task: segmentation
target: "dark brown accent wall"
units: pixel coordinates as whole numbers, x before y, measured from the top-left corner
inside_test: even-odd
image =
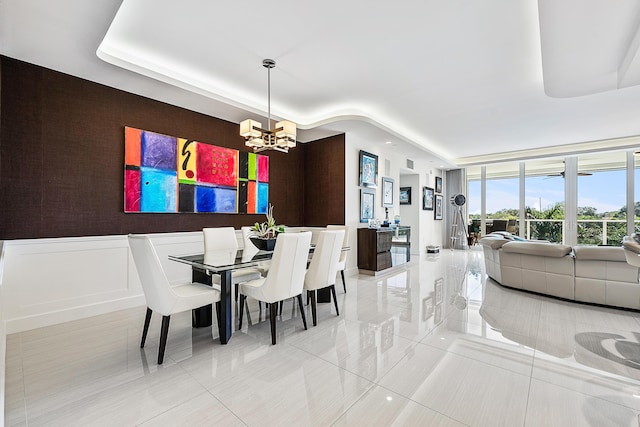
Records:
[[[264,220],[264,215],[208,214],[124,214],[123,202],[124,127],[129,126],[246,151],[236,124],[98,84],[6,57],[0,57],[0,104],[2,108],[0,118],[0,239],[33,238],[163,232],[194,231],[213,226],[241,226]],[[323,207],[324,220],[315,211],[309,223],[305,216],[307,182],[322,180],[325,169],[314,167],[312,172],[305,170],[307,150],[318,154],[318,163],[333,162],[340,152],[344,166],[344,136],[342,142],[330,141],[325,149],[322,143],[299,144],[287,154],[276,152],[265,152],[270,158],[270,198],[278,223],[296,226],[344,222],[344,202],[339,206]],[[341,187],[338,181],[331,187],[333,193],[341,193],[344,201],[344,178]],[[323,203],[332,203],[336,197],[322,199]],[[309,194],[316,198],[318,190],[314,189]]]
[[[305,144],[304,161],[306,176],[304,205],[305,219],[305,226],[324,226],[328,224],[345,224],[345,135],[341,134],[319,140],[312,143]]]

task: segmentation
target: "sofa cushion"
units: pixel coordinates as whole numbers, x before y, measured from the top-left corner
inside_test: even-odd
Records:
[[[626,240],[626,236],[624,241],[623,239],[623,248],[632,251],[632,252],[640,254],[640,244],[636,243],[633,239]]]
[[[567,245],[537,242],[525,242],[511,241],[501,246],[504,252],[551,257],[559,258],[568,255],[572,252],[572,247]]]
[[[626,258],[622,247],[606,246],[574,246],[574,252],[576,259],[585,260],[613,261],[626,262]]]
[[[492,236],[490,237],[487,236],[480,239],[479,243],[484,246],[490,247],[492,249],[497,249],[501,248],[504,244],[510,242],[510,241],[501,237]]]

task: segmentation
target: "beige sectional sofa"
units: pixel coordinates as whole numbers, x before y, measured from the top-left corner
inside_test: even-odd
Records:
[[[640,256],[636,265],[627,262],[626,250],[622,247],[600,246],[572,246],[536,241],[513,241],[500,236],[488,236],[480,240],[484,253],[487,274],[502,285],[576,301],[636,309],[640,309],[640,285],[639,280]],[[640,244],[637,245],[638,255],[640,255]]]

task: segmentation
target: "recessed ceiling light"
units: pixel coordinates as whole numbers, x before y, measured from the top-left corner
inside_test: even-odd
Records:
[[[392,141],[386,141],[385,144],[392,144]]]

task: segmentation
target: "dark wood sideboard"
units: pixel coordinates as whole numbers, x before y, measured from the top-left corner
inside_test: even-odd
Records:
[[[410,243],[410,227],[401,227],[399,228],[382,228],[378,229],[358,228],[358,268],[361,270],[367,270],[375,273],[409,261]],[[406,252],[406,256],[398,256],[393,253],[393,246],[399,246],[403,247],[403,252]],[[397,239],[401,234],[404,238]]]

